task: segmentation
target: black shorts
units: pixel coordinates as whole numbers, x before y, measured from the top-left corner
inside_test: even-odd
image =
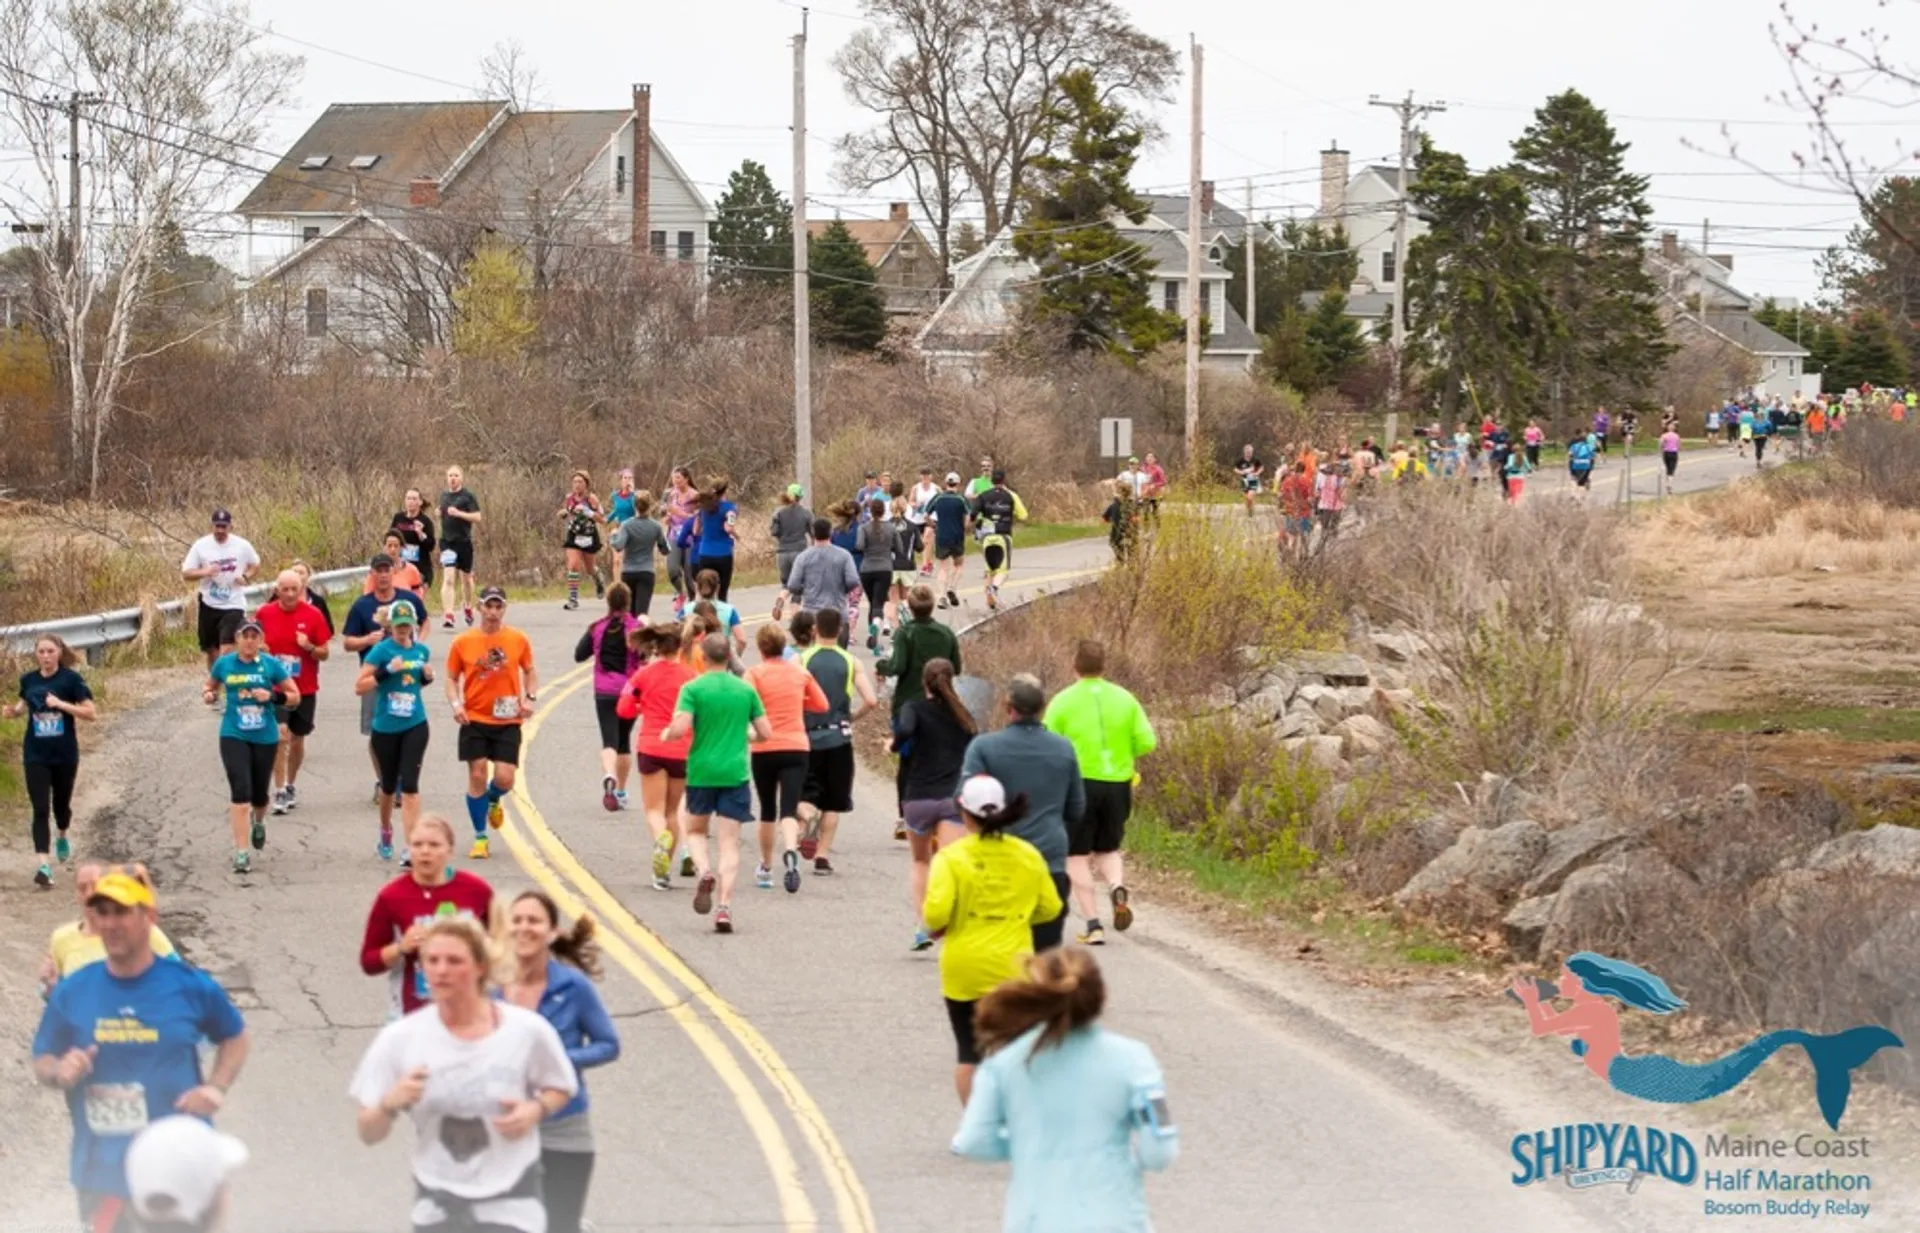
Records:
[[[198,642],[201,652],[212,652],[223,646],[230,646],[235,643],[238,631],[245,618],[244,610],[213,608],[202,602],[198,606],[197,630]]]
[[[231,737],[221,737],[220,754],[230,791],[230,804],[249,805],[256,809],[264,809],[269,803],[272,774],[279,742],[264,744],[245,741]]]
[[[1663,452],[1662,456],[1665,472],[1668,477],[1673,477],[1676,473],[1679,456],[1678,452]]]
[[[387,794],[418,795],[420,788],[420,775],[429,738],[429,724],[423,721],[400,732],[373,732],[370,738],[371,748],[379,768],[381,791]]]
[[[315,728],[315,714],[317,702],[317,695],[312,693],[303,693],[299,704],[292,708],[281,706],[277,708],[277,718],[292,736],[303,737],[312,733]]]
[[[663,773],[671,780],[685,781],[687,773],[686,759],[659,758],[645,753],[636,754],[635,768],[642,776]]]
[[[811,753],[804,751],[771,751],[751,753],[752,777],[759,803],[759,822],[772,823],[785,818],[796,818],[811,762]]]
[[[620,754],[631,753],[633,730],[637,719],[621,719],[617,713],[618,697],[595,695],[595,709],[602,747]]]
[[[1004,537],[994,536],[984,542],[982,552],[985,567],[991,574],[1009,570],[1011,563],[1011,542]]]
[[[1084,813],[1080,821],[1068,827],[1069,855],[1079,856],[1120,851],[1125,827],[1131,812],[1131,783],[1083,780],[1086,803]]]
[[[1591,475],[1591,470],[1584,471],[1574,471],[1570,472],[1574,484],[1583,489],[1589,487],[1589,483]]]
[[[966,554],[966,547],[964,539],[951,543],[943,543],[936,540],[933,551],[935,560],[948,560],[963,561]]]
[[[519,725],[496,725],[470,722],[460,727],[457,743],[458,760],[464,763],[484,760],[506,765],[517,766],[521,747],[521,729]]]
[[[853,787],[855,775],[855,757],[851,743],[837,747],[813,750],[809,756],[807,775],[802,791],[802,801],[823,812],[844,813],[853,810]]]
[[[449,571],[469,574],[473,573],[474,547],[471,540],[458,541],[442,540],[439,546],[442,552],[451,551],[456,555],[452,566],[442,566]]]
[[[962,1065],[977,1065],[981,1060],[976,1043],[974,1027],[974,1013],[978,1003],[973,1001],[958,1001],[951,999],[944,999],[948,1011],[951,1028],[956,1042],[956,1061]]]
[[[622,573],[621,582],[626,585],[630,593],[630,611],[637,617],[645,618],[649,612],[656,585],[656,573],[652,571],[636,573]]]
[[[589,539],[589,543],[583,545],[577,542],[575,536],[567,535],[563,537],[563,548],[584,553],[589,556],[595,555],[603,548],[600,538],[597,533],[589,537],[577,537]]]

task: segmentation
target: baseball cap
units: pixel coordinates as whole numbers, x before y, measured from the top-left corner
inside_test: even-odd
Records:
[[[369,561],[369,570],[392,569],[396,566],[394,559],[387,553],[376,553]]]
[[[155,907],[155,901],[152,890],[136,879],[124,873],[110,873],[98,879],[88,899],[104,898],[126,907]]]
[[[1130,464],[1137,464],[1139,461],[1139,457],[1130,455],[1126,461]]]
[[[215,507],[210,516],[210,523],[214,525],[230,525],[232,521],[232,514],[225,507]]]
[[[238,627],[237,634],[244,634],[250,632],[257,634],[264,634],[263,626],[256,619],[246,618]]]
[[[801,499],[804,495],[804,487],[798,483],[791,483],[786,490],[788,496],[796,500]]]
[[[496,585],[482,588],[478,600],[483,604],[496,601],[503,604],[507,603],[507,595],[502,587]]]
[[[397,600],[387,608],[387,623],[389,627],[416,624],[418,615],[411,604],[406,602]]]
[[[1005,809],[1007,802],[1004,786],[999,780],[989,774],[976,774],[965,781],[958,796],[958,803],[963,810],[978,817],[997,813]]]
[[[958,473],[950,471],[945,478],[945,483],[950,484],[958,484],[962,480]]]
[[[155,1121],[138,1134],[127,1148],[124,1164],[131,1205],[142,1220],[175,1224],[198,1224],[205,1219],[233,1172],[248,1161],[248,1151],[241,1141],[192,1116],[174,1115]]]

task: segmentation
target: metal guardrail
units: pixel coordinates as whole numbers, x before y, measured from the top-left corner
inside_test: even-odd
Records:
[[[0,627],[0,644],[14,654],[30,653],[36,640],[45,634],[57,635],[71,647],[86,654],[90,661],[97,659],[100,652],[112,645],[133,641],[140,632],[144,609],[135,607],[35,623]],[[328,595],[350,590],[357,591],[362,585],[368,569],[363,566],[315,573],[308,582],[312,588]],[[156,604],[163,627],[179,626],[185,619],[189,601],[178,599]],[[242,591],[250,609],[272,595],[272,582],[251,585]]]

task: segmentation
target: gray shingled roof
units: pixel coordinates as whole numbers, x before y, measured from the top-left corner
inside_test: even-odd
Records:
[[[509,117],[445,190],[444,205],[491,205],[519,210],[535,192],[550,206],[561,200],[593,159],[634,115],[630,110],[520,112]]]
[[[1363,319],[1384,319],[1392,313],[1393,296],[1389,292],[1364,292],[1347,296],[1347,315]],[[1323,296],[1324,292],[1307,292],[1300,297],[1304,311],[1311,311]]]
[[[1757,355],[1780,355],[1806,357],[1811,354],[1809,350],[1774,331],[1744,312],[1710,312],[1705,315],[1705,323],[1713,330],[1727,337],[1746,350]]]
[[[331,104],[234,210],[239,215],[346,214],[358,207],[400,209],[408,205],[410,182],[416,178],[441,178],[507,104],[499,100],[409,103]],[[348,164],[361,155],[379,155],[379,161],[370,169],[355,172]],[[330,160],[321,171],[301,171],[301,163],[310,156],[327,156]]]
[[[1142,199],[1148,203],[1150,213],[1168,225],[1184,232],[1189,220],[1189,197],[1185,195],[1142,195]],[[1217,230],[1244,231],[1246,226],[1245,216],[1216,198],[1211,220],[1203,222],[1203,229],[1209,233]]]

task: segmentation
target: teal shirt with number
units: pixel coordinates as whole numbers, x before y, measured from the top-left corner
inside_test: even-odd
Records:
[[[389,638],[372,648],[367,653],[366,666],[378,669],[382,664],[388,667],[390,674],[376,683],[375,703],[371,727],[373,732],[388,733],[404,732],[426,721],[427,715],[422,696],[425,670],[431,659],[430,649],[418,642],[405,649]]]
[[[216,660],[209,675],[224,691],[225,709],[220,729],[221,739],[233,738],[251,743],[273,745],[280,740],[274,702],[241,697],[241,693],[262,690],[275,691],[292,677],[283,663],[271,656],[262,653],[250,664],[234,651]]]

